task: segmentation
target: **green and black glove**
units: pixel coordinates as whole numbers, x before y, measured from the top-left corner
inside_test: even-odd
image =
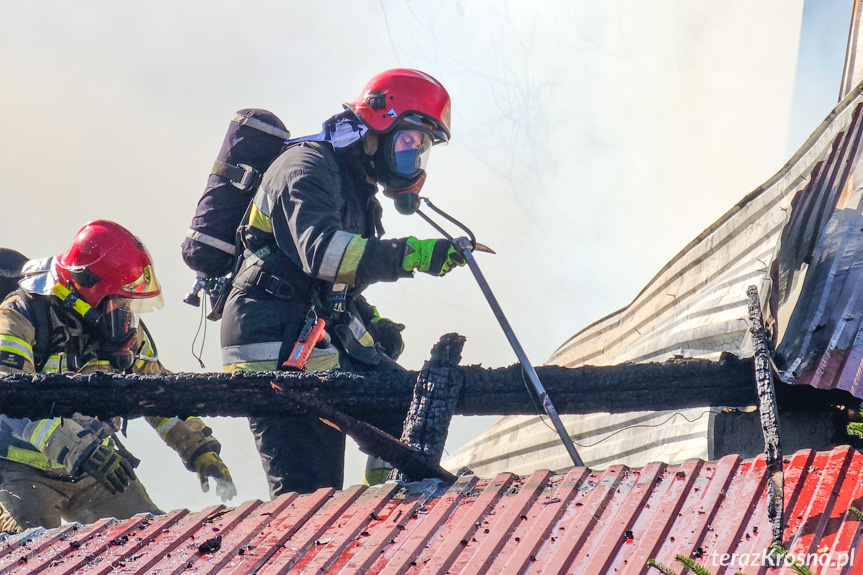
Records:
[[[405,328],[404,324],[394,322],[390,319],[381,317],[376,308],[372,305],[373,316],[367,326],[368,330],[376,342],[380,344],[387,356],[396,361],[404,349],[404,342],[401,333]]]
[[[443,239],[420,240],[412,236],[407,238],[407,248],[403,263],[403,269],[407,271],[415,270],[436,276],[443,276],[456,266],[462,266],[466,263],[463,257],[456,249],[450,241]]]
[[[205,452],[194,459],[190,466],[198,475],[202,490],[205,493],[209,491],[209,478],[211,477],[215,480],[216,486],[216,493],[223,502],[230,500],[238,493],[233,482],[228,468],[217,453],[213,452]]]
[[[102,484],[112,494],[122,493],[136,478],[133,468],[116,450],[107,443],[99,443],[96,448],[81,464],[80,471],[91,476]]]

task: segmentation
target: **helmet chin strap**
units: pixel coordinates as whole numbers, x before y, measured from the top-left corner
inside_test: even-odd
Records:
[[[52,287],[52,294],[58,298],[65,308],[81,316],[88,325],[95,326],[99,325],[100,316],[97,310],[93,309],[89,304],[76,294],[72,292],[70,288],[58,283]]]

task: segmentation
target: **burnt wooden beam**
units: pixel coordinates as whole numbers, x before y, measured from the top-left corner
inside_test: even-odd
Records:
[[[443,336],[431,351],[430,359],[425,362],[414,387],[411,404],[405,420],[401,441],[425,456],[428,461],[437,465],[441,459],[448,432],[449,426],[460,392],[463,381],[456,375],[465,341],[464,337],[455,333],[451,333]],[[389,476],[389,480],[406,481],[414,481],[423,479],[429,476],[417,475],[401,465],[395,464]]]
[[[373,426],[341,412],[307,394],[292,392],[283,392],[284,398],[295,407],[319,418],[326,423],[353,438],[362,452],[383,459],[413,477],[421,479],[428,478],[437,478],[452,484],[457,478],[439,465],[439,459],[435,461],[428,457],[418,449],[404,443]]]
[[[759,413],[764,441],[764,450],[768,475],[768,507],[767,512],[772,528],[772,543],[781,547],[784,527],[783,511],[784,491],[784,476],[782,452],[780,440],[779,416],[773,377],[773,370],[770,360],[770,349],[763,319],[757,289],[755,285],[748,287],[747,294],[749,298],[748,312],[752,339],[755,353],[754,359],[756,389],[759,397]]]
[[[336,409],[356,417],[384,411],[407,412],[418,375],[416,371],[364,375],[336,372],[309,374],[277,372],[240,372],[232,374],[195,373],[118,375],[24,374],[0,378],[0,412],[12,417],[68,416],[76,412],[99,417],[122,416],[129,418],[145,415],[260,416],[294,414],[298,411],[271,387],[271,382],[290,392],[310,392]],[[560,414],[679,409],[709,406],[745,407],[758,404],[757,392],[752,384],[754,369],[752,359],[741,360],[729,354],[720,361],[682,359],[659,363],[573,368],[539,366],[537,372]],[[477,366],[459,366],[453,375],[463,382],[454,413],[465,415],[536,415],[536,407],[526,389],[519,364],[511,367],[487,369]],[[780,408],[819,409],[832,405],[858,406],[860,401],[842,390],[821,390],[806,386],[791,386],[778,382],[775,387]]]

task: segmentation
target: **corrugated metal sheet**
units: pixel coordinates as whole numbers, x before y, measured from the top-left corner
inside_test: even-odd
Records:
[[[863,322],[860,309],[863,302],[863,203],[863,173],[859,161],[863,118],[858,107],[852,115],[852,122],[847,131],[836,139],[828,157],[814,168],[811,180],[792,202],[789,221],[783,230],[778,256],[773,264],[774,298],[771,302],[772,314],[779,319],[781,342],[777,349],[775,359],[785,381],[808,384],[821,388],[841,388],[863,396],[859,373],[863,356],[863,340],[857,341]]]
[[[856,163],[859,153],[860,124],[858,117],[863,94],[858,90],[839,105],[779,173],[745,198],[686,247],[654,277],[630,305],[582,330],[552,354],[549,363],[573,367],[586,364],[611,365],[626,362],[662,361],[674,356],[717,358],[721,352],[731,352],[741,356],[751,356],[748,332],[746,288],[756,284],[765,302],[771,292],[771,262],[781,261],[780,279],[784,295],[793,292],[798,276],[792,272],[798,262],[812,256],[823,237],[834,211],[849,207],[836,203],[848,180],[849,168]]]
[[[770,543],[771,531],[766,512],[766,469],[763,459],[745,460],[730,455],[714,463],[691,459],[675,467],[655,462],[637,470],[615,465],[600,473],[577,467],[563,476],[540,470],[522,478],[506,473],[487,481],[466,475],[447,491],[437,482],[417,483],[405,488],[392,484],[369,488],[358,486],[342,491],[323,489],[309,495],[288,494],[268,503],[253,501],[228,510],[218,505],[193,513],[183,510],[156,517],[141,515],[125,521],[103,520],[88,526],[69,525],[53,531],[35,531],[0,542],[0,573],[92,574],[175,573],[330,573],[337,574],[453,573],[632,574],[647,573],[646,561],[652,557],[682,573],[683,568],[673,560],[676,554],[695,557],[713,573],[765,573],[758,565],[722,569],[723,554],[738,554],[738,563],[751,563]],[[859,548],[863,524],[846,510],[852,505],[863,507],[863,454],[845,446],[828,452],[801,451],[785,460],[786,547],[795,553],[819,553],[841,563],[841,553]],[[855,554],[853,565],[820,569],[817,573],[863,573],[863,558]]]
[[[636,412],[617,414],[564,415],[561,419],[585,464],[597,470],[615,463],[639,468],[652,461],[677,462],[692,458],[707,459],[709,451],[709,429],[711,414],[709,408],[684,410],[680,412]],[[465,466],[480,476],[490,476],[503,471],[524,474],[538,468],[565,470],[571,466],[572,462],[547,418],[542,422],[540,416],[512,416],[500,418],[485,432],[460,448],[443,462],[444,467],[453,471]]]

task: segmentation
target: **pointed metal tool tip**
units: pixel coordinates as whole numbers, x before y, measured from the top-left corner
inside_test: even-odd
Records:
[[[487,246],[478,242],[476,243],[475,244],[474,251],[483,252],[493,254],[497,254],[494,250]]]

